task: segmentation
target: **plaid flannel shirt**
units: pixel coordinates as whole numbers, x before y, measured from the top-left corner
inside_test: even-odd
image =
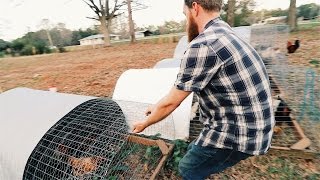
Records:
[[[212,20],[205,26],[205,30],[189,44],[182,60],[180,69],[175,84],[176,88],[185,91],[193,91],[198,96],[200,113],[200,120],[204,123],[204,127],[195,143],[202,146],[211,146],[217,148],[233,149],[239,151],[249,154],[256,155],[265,154],[268,150],[270,146],[273,133],[274,118],[270,85],[266,69],[261,59],[252,46],[237,36],[230,26],[219,17]]]

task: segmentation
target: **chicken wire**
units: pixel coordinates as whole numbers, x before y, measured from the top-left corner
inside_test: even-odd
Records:
[[[273,104],[276,123],[272,143],[272,147],[277,147],[291,149],[308,149],[316,152],[320,150],[320,135],[319,131],[320,127],[320,77],[316,72],[305,67],[289,65],[286,46],[289,34],[289,27],[286,25],[268,25],[264,26],[251,26],[250,43],[257,51],[260,55],[267,69],[273,96]],[[197,98],[195,96],[193,101],[191,121],[190,122],[190,140],[197,138],[203,127],[202,123],[199,120],[201,119],[198,107],[199,106]]]
[[[268,25],[266,26],[260,26],[242,27],[242,33],[237,33],[238,36],[246,37],[245,40],[250,42],[251,45],[255,48],[262,58],[266,66],[268,74],[270,74],[274,63],[273,62],[274,59],[271,57],[278,55],[274,52],[280,52],[285,50],[285,46],[284,48],[282,43],[287,41],[289,29],[286,25],[282,25],[276,26]],[[201,119],[199,109],[199,105],[196,95],[193,99],[192,111],[191,114],[192,114],[190,124],[190,130],[189,132],[191,140],[197,138],[203,127],[203,126],[200,120]],[[281,58],[282,61],[277,61],[278,64],[286,64],[285,58]],[[271,83],[272,88],[275,92],[277,88],[275,83]],[[276,104],[273,105],[276,106]]]
[[[129,141],[129,128],[124,115],[121,109],[116,102],[108,99],[94,99],[83,103],[75,108],[66,115],[53,126],[47,132],[39,142],[31,154],[26,165],[24,172],[23,179],[29,180],[38,179],[149,179],[153,174],[162,157],[161,149],[157,146],[141,144]]]
[[[293,109],[295,114],[297,115],[297,119],[300,123],[304,130],[307,136],[311,139],[312,143],[309,148],[313,151],[318,152],[320,151],[320,131],[319,133],[320,127],[320,77],[318,73],[311,69],[305,69],[304,67],[305,79],[302,79],[301,76],[297,76],[294,78],[300,78],[295,81],[298,82],[297,86],[299,87],[299,84],[304,84],[302,93],[301,88],[297,88],[297,89],[302,96],[296,96],[299,98],[288,98],[290,104],[297,102],[299,106]],[[298,99],[300,101],[293,101]]]
[[[130,128],[130,132],[132,130],[133,124],[143,121],[146,119],[145,111],[146,111],[148,107],[152,106],[152,104],[146,103],[127,101],[116,100],[117,103],[125,113],[125,117],[128,124]],[[158,136],[164,139],[169,139],[176,136],[176,133],[173,117],[170,113],[166,118],[159,122],[146,128],[143,132],[143,134],[149,136],[153,136],[158,134]]]
[[[278,116],[276,116],[278,132],[275,132],[274,139],[275,144],[288,147],[298,139],[305,138],[304,135],[311,140],[311,146],[306,145],[304,147],[316,152],[320,150],[320,134],[319,132],[320,126],[320,76],[314,70],[301,66],[288,65],[286,66],[278,66],[278,69],[282,69],[282,71],[277,73],[275,72],[273,76],[273,80],[278,88],[277,96],[280,97],[283,103],[278,106],[277,110]],[[291,121],[296,120],[303,131],[302,137],[301,133]],[[293,136],[298,133],[301,136]],[[286,136],[280,141],[275,141],[280,139]]]
[[[318,132],[320,127],[320,116],[319,109],[320,105],[319,90],[320,90],[319,75],[314,71],[302,66],[292,65],[288,62],[286,45],[288,40],[289,28],[287,25],[270,25],[268,26],[261,26],[253,27],[251,33],[251,43],[260,55],[265,64],[269,75],[272,92],[274,99],[273,101],[275,114],[276,124],[273,137],[272,146],[277,147],[283,147],[295,149],[309,149],[313,151],[320,151],[319,145],[320,133]]]
[[[263,60],[264,64],[266,65],[267,71],[269,75],[273,73],[271,72],[275,66],[276,65],[283,65],[287,64],[286,58],[284,58],[284,54],[287,50],[286,49],[286,43],[288,39],[289,31],[289,27],[286,25],[266,25],[262,26],[252,26],[251,33],[251,39],[250,43],[255,49],[259,54]],[[274,89],[278,87],[272,87]],[[281,57],[276,57],[279,56]]]

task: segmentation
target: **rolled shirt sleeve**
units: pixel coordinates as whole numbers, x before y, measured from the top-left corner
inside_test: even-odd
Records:
[[[175,84],[175,87],[180,90],[198,92],[204,89],[219,69],[222,63],[216,54],[212,49],[212,48],[206,45],[202,44],[192,44],[185,53],[182,60]]]

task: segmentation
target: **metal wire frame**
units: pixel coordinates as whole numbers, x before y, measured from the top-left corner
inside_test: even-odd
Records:
[[[279,95],[286,102],[281,109],[288,112],[282,112],[282,114],[286,114],[290,116],[290,118],[286,118],[291,121],[285,123],[286,125],[297,126],[291,122],[295,120],[302,129],[297,128],[291,133],[300,134],[298,137],[304,139],[309,142],[304,143],[304,145],[300,146],[316,152],[320,150],[320,140],[319,142],[320,135],[319,131],[320,127],[320,76],[314,71],[305,67],[288,65],[283,68],[282,72],[274,76],[274,81],[280,80],[283,83],[277,83],[280,91]],[[283,135],[282,131],[279,135],[279,136]],[[310,140],[305,139],[308,137]],[[285,110],[286,107],[289,110]]]
[[[274,25],[269,25],[265,26],[254,26],[251,28],[250,43],[258,52],[262,58],[266,66],[268,74],[271,74],[271,69],[273,65],[274,56],[278,56],[277,52],[282,52],[285,50],[285,46],[283,46],[283,42],[287,41],[289,29],[286,25],[272,26]],[[203,127],[202,123],[200,121],[200,113],[198,107],[198,101],[196,96],[194,96],[192,108],[192,117],[190,121],[190,130],[189,132],[190,136],[190,140],[197,138]],[[271,82],[271,87],[274,92],[279,92],[279,89],[275,83],[270,78]],[[283,64],[287,64],[285,56],[284,58],[283,56],[282,61],[277,61],[277,63]],[[280,114],[276,116],[281,116]]]
[[[309,149],[313,151],[320,151],[320,139],[319,135],[320,123],[320,79],[318,74],[304,67],[300,67],[289,65],[288,59],[286,55],[286,46],[288,38],[289,28],[285,25],[269,25],[267,26],[260,26],[252,27],[251,32],[251,40],[250,44],[255,48],[262,58],[267,69],[270,80],[271,87],[274,98],[273,103],[276,122],[276,126],[274,130],[274,134],[272,142],[272,147],[282,149]],[[196,138],[202,129],[202,125],[199,120],[200,116],[199,111],[197,108],[197,100],[195,96],[193,104],[194,106],[193,115],[191,120],[190,137],[192,139]]]
[[[199,135],[202,130],[204,125],[203,124],[200,120],[200,116],[199,105],[198,97],[195,95],[194,95],[192,104],[191,113],[190,125],[189,132],[189,139],[192,140],[196,139]]]
[[[251,42],[262,58],[266,66],[270,79],[271,87],[273,91],[275,110],[276,125],[272,143],[273,147],[293,149],[311,149],[314,151],[320,150],[319,141],[319,133],[317,133],[320,127],[320,115],[319,111],[320,107],[320,98],[319,94],[320,90],[319,75],[314,71],[302,66],[290,65],[286,54],[287,52],[286,46],[287,44],[289,28],[285,25],[279,25],[275,26],[268,26],[254,27],[251,32]]]
[[[39,179],[144,179],[152,176],[154,170],[161,161],[163,156],[161,148],[154,146],[147,146],[143,144],[136,144],[136,142],[129,141],[130,136],[125,118],[120,107],[114,101],[107,99],[92,99],[78,106],[60,120],[45,134],[31,154],[26,165],[23,178],[28,180]]]
[[[120,106],[124,113],[127,122],[131,132],[134,123],[136,123],[140,121],[144,121],[146,118],[145,112],[149,106],[153,106],[151,105],[153,104],[128,101],[115,100],[116,103]],[[150,126],[143,131],[143,134],[146,135],[153,136],[157,134],[159,135],[159,138],[168,139],[176,139],[176,130],[174,120],[172,115],[170,115],[163,120],[155,124]]]

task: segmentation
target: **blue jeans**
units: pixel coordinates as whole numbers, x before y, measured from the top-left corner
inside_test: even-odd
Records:
[[[210,147],[204,147],[196,145],[193,142],[189,144],[187,153],[181,160],[179,163],[179,171],[184,180],[202,180],[208,177],[209,175],[221,172],[227,168],[232,166],[245,159],[251,156],[251,155],[243,153],[238,151],[226,149],[221,149]]]

